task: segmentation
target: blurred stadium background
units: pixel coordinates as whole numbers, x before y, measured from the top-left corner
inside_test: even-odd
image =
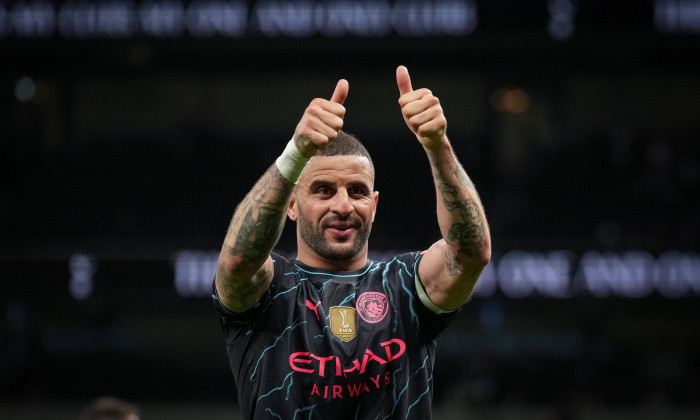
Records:
[[[0,1],[0,419],[74,419],[81,407],[100,395],[116,395],[142,407],[144,419],[239,419],[234,386],[209,294],[216,255],[236,203],[283,148],[310,99],[330,95],[339,77],[350,81],[345,128],[363,140],[374,157],[381,200],[370,246],[374,257],[425,247],[436,239],[433,192],[426,159],[400,117],[394,71],[399,64],[408,66],[415,87],[429,87],[441,100],[447,116],[449,137],[483,197],[493,234],[494,258],[471,302],[440,340],[435,378],[436,418],[638,419],[695,418],[700,414],[700,104],[700,0],[493,0],[393,0],[281,1],[166,0],[56,1]],[[295,245],[289,228],[278,249],[291,255]]]

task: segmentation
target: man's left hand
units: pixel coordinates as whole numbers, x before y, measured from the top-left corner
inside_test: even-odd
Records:
[[[396,71],[396,78],[400,93],[399,102],[405,122],[423,146],[429,149],[435,148],[441,144],[445,138],[446,127],[447,123],[439,99],[428,89],[424,88],[413,91],[411,81],[407,68],[404,66],[399,66]]]

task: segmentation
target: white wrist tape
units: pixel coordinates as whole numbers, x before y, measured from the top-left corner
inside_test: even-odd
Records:
[[[303,156],[299,153],[293,138],[288,143],[281,155],[277,158],[276,163],[278,169],[282,175],[290,181],[295,184],[297,183],[303,170],[310,159]]]

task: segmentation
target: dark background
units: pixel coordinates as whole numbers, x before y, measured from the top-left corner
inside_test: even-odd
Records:
[[[320,34],[268,37],[253,28],[240,36],[199,39],[188,34],[161,38],[137,31],[123,38],[70,39],[58,32],[28,37],[7,25],[22,5],[50,5],[57,11],[67,2],[3,2],[0,17],[0,311],[0,405],[14,416],[29,418],[30,407],[64,407],[65,413],[101,394],[117,395],[151,408],[150,417],[175,418],[162,407],[185,403],[199,407],[223,407],[218,415],[236,416],[234,387],[218,325],[206,292],[183,297],[174,284],[178,251],[193,250],[211,259],[221,242],[235,205],[282,150],[310,99],[330,96],[339,77],[350,81],[345,128],[364,141],[375,161],[380,202],[370,246],[375,254],[425,248],[439,235],[434,218],[434,192],[426,157],[400,117],[394,68],[407,65],[415,88],[428,87],[440,98],[448,120],[448,136],[481,195],[491,224],[494,250],[493,275],[509,280],[499,261],[514,250],[545,257],[561,250],[570,255],[572,285],[566,298],[552,298],[533,292],[517,299],[499,289],[475,297],[441,339],[436,371],[436,407],[443,413],[488,413],[494,417],[580,418],[623,415],[652,418],[697,413],[700,375],[699,259],[700,135],[700,20],[688,11],[700,10],[700,2],[685,1],[687,24],[674,28],[659,23],[660,10],[673,10],[681,1],[575,1],[574,32],[563,40],[548,34],[548,1],[498,1],[452,2],[476,7],[479,25],[459,37],[441,34],[325,37]],[[654,290],[635,298],[607,292],[604,296],[576,287],[586,255],[602,255],[619,262],[636,252],[658,261],[671,250],[684,256],[688,292],[671,297]],[[91,293],[78,299],[70,288],[77,275],[76,254],[88,262]],[[293,227],[288,225],[279,252],[294,253]],[[243,2],[251,12],[262,4],[289,2]],[[433,8],[412,15],[425,18]],[[668,279],[656,274],[657,285]]]

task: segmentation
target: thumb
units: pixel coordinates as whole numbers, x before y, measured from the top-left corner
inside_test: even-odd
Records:
[[[346,79],[342,79],[338,81],[330,101],[336,103],[343,104],[348,94],[349,88],[349,84]]]
[[[396,73],[396,77],[399,90],[401,95],[408,93],[413,91],[410,77],[408,71],[406,67],[402,65],[397,68]]]

